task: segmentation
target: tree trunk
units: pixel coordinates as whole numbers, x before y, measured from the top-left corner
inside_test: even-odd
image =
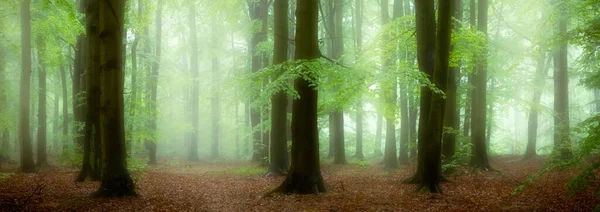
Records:
[[[600,113],[600,90],[596,89],[597,90],[594,90],[595,101],[596,109],[596,113]]]
[[[262,143],[262,129],[256,129],[260,124],[262,120],[260,108],[250,107],[251,113],[250,117],[251,121],[253,144],[253,153],[251,161],[265,163],[265,159],[264,157],[269,155],[264,155],[265,148],[269,148]],[[250,45],[251,55],[251,67],[252,73],[258,72],[265,64],[261,61],[264,57],[260,54],[257,54],[258,48],[258,44],[266,39],[266,32],[265,30],[266,26],[261,26],[261,30],[252,34]],[[259,1],[248,1],[249,12],[250,20],[253,22],[260,22],[264,25],[263,15],[266,15],[267,10],[266,6],[268,1],[264,0],[261,0]],[[259,87],[253,88],[254,92],[252,99],[257,99],[260,91]]]
[[[393,169],[397,168],[397,160],[395,124],[397,105],[397,82],[396,77],[385,80],[382,83],[383,96],[385,103],[385,109],[384,114],[386,121],[386,133],[384,155],[383,164],[384,162],[384,169]],[[390,20],[388,6],[389,8],[389,0],[382,0],[381,3],[382,27],[388,24]],[[392,62],[385,50],[384,50],[381,55],[383,62],[383,72],[392,72]],[[389,42],[390,38],[390,34],[385,34],[383,40]],[[381,48],[385,49],[385,45]]]
[[[293,100],[292,139],[292,148],[291,167],[289,173],[284,181],[276,190],[285,193],[310,194],[316,194],[327,191],[321,174],[319,160],[319,153],[317,113],[317,106],[318,92],[311,82],[303,78],[297,78],[294,83],[295,88],[302,98]],[[295,59],[298,60],[304,59],[311,60],[319,58],[321,55],[318,44],[318,0],[297,0],[297,14],[296,42]],[[315,76],[305,69],[307,76],[313,78]]]
[[[568,52],[567,24],[568,18],[567,14],[563,12],[559,12],[559,16],[557,22],[556,35],[559,39],[558,47],[555,49],[554,56],[554,126],[554,150],[558,155],[561,160],[567,159],[571,157],[572,153],[570,149],[570,131],[569,114],[568,77],[568,60],[567,56]],[[561,0],[557,0],[556,9],[558,11],[566,11],[566,3]]]
[[[99,103],[100,105],[100,56],[99,52],[100,40],[99,38],[100,32],[98,28],[99,17],[98,0],[87,0],[85,5],[86,11],[86,33],[87,37],[86,60],[86,87],[86,100],[85,129],[83,148],[84,152],[81,171],[74,181],[82,182],[88,179],[95,181],[100,180],[101,174],[101,157],[102,151],[101,147],[100,122],[99,116],[100,112]]]
[[[363,103],[360,96],[358,102],[356,106],[356,152],[354,157],[358,158],[360,160],[364,160],[363,145],[363,112],[364,114]],[[359,58],[362,57],[363,35],[362,31],[363,25],[363,0],[355,0],[355,11],[356,27],[355,31],[356,49],[356,58],[357,62]]]
[[[190,94],[191,104],[192,127],[191,140],[190,155],[188,156],[188,160],[195,161],[199,161],[198,154],[199,113],[199,85],[198,54],[197,28],[196,23],[196,7],[194,2],[191,2],[189,10],[190,32],[190,41],[191,45],[190,62],[191,65],[190,70],[192,76],[191,95]]]
[[[273,176],[287,175],[289,167],[287,140],[287,131],[288,127],[287,118],[287,111],[288,97],[284,91],[280,91],[271,97],[272,106],[271,111],[271,141],[270,150],[271,154],[269,171],[267,175]],[[274,45],[273,64],[280,64],[287,61],[288,43],[288,12],[289,4],[287,0],[274,0]],[[275,81],[284,70],[278,70],[273,77]]]
[[[409,131],[408,124],[408,107],[406,97],[406,92],[405,88],[401,85],[400,94],[400,114],[401,118],[400,123],[401,127],[400,134],[400,153],[398,156],[398,161],[402,164],[406,164],[408,161],[408,150],[407,152]],[[396,20],[404,16],[404,0],[394,0],[393,17]],[[403,49],[405,49],[398,45],[395,49],[396,49],[396,58],[401,61],[408,59],[405,57],[406,53]]]
[[[33,159],[29,120],[30,112],[30,81],[32,69],[31,66],[31,27],[30,0],[21,0],[21,49],[22,47],[21,56],[21,63],[20,92],[18,131],[18,138],[20,146],[20,170],[23,172],[31,172],[35,171],[35,165]]]
[[[68,127],[69,121],[68,106],[68,99],[67,86],[66,73],[65,66],[64,64],[60,66],[61,78],[61,82],[63,102],[63,107],[62,105],[63,113],[63,137],[62,141],[63,141],[62,147],[63,149],[63,153],[68,152],[69,150],[68,142],[66,138],[68,138]]]
[[[84,72],[85,72],[86,58],[85,37],[86,36],[82,35],[77,36],[77,41],[75,55],[74,68],[72,80],[72,108],[74,116],[74,121],[78,123],[83,123],[85,120],[85,115],[84,117],[85,109],[84,102],[82,97],[84,93],[83,92],[84,84],[81,79]],[[84,136],[81,136],[82,132],[76,123],[73,127],[74,141],[78,146],[82,146],[84,141]]]
[[[377,113],[376,133],[375,137],[374,146],[374,154],[375,156],[379,156],[383,155],[381,148],[382,129],[383,121],[383,116],[379,113]]]
[[[124,27],[123,23],[125,2],[118,0],[99,1],[99,31],[102,39],[102,43],[99,49],[100,54],[101,70],[103,74],[101,78],[102,86],[101,98],[102,102],[101,122],[102,148],[108,151],[103,151],[103,168],[100,189],[95,192],[93,196],[98,197],[115,197],[136,195],[133,182],[126,166],[126,154],[124,124],[124,106],[123,91],[124,81],[122,61],[122,39]]]
[[[157,102],[157,94],[158,78],[160,66],[161,53],[162,35],[162,14],[163,2],[162,0],[158,0],[158,4],[156,14],[156,42],[155,57],[152,63],[152,67],[150,71],[149,81],[150,93],[150,104],[149,102],[151,113],[150,111],[151,116],[149,124],[149,130],[154,134],[151,139],[147,139],[145,145],[148,152],[149,159],[147,164],[156,164],[157,140],[157,121],[158,117]],[[147,36],[146,39],[150,39]]]
[[[466,137],[470,136],[471,124],[472,116],[471,118],[472,110],[472,106],[474,98],[473,79],[474,74],[477,68],[473,67],[471,73],[466,73],[467,79],[468,92],[466,92],[465,111],[463,129],[463,135]],[[469,0],[469,24],[471,29],[475,29],[476,25],[477,10],[476,5],[476,0]]]
[[[546,53],[540,45],[540,55],[537,61],[537,68],[535,77],[534,82],[534,87],[535,89],[533,95],[532,103],[530,107],[530,111],[528,119],[528,137],[527,148],[525,154],[525,159],[529,159],[536,156],[537,135],[538,127],[538,121],[539,113],[541,106],[541,98],[546,79],[548,73],[549,67],[544,64],[546,57]],[[551,57],[547,60],[550,61]]]
[[[330,30],[333,30],[334,37],[332,37],[332,44],[333,52],[332,56],[334,60],[338,60],[339,63],[344,63],[341,60],[344,53],[343,30],[343,0],[333,0],[333,12],[334,24],[330,28]],[[332,113],[334,121],[333,123],[335,151],[334,164],[346,164],[347,162],[345,155],[345,148],[344,125],[344,114],[341,108],[336,108],[334,112]]]
[[[474,94],[472,97],[472,134],[471,138],[472,144],[472,151],[473,153],[471,157],[470,165],[476,168],[480,168],[484,170],[490,170],[491,168],[489,162],[486,144],[486,137],[487,107],[486,101],[487,85],[487,31],[488,9],[488,4],[487,0],[479,0],[478,5],[478,30],[482,32],[486,37],[486,46],[479,57],[477,57],[477,69],[473,78],[474,90]]]
[[[212,116],[211,121],[212,131],[211,135],[212,139],[211,154],[211,158],[219,158],[219,138],[220,128],[219,124],[220,120],[220,108],[219,85],[220,78],[219,75],[219,65],[220,61],[217,55],[213,55],[212,62],[211,85],[212,92],[211,93],[211,114]],[[214,49],[220,49],[219,41],[218,36],[217,25],[218,21],[214,19],[212,25],[212,30],[213,42],[212,44]]]
[[[417,126],[418,108],[417,106],[418,98],[413,92],[409,92],[408,96],[409,104],[409,125],[410,143],[409,141],[410,154],[409,159],[411,159],[416,158],[417,154],[417,138],[418,140]]]
[[[38,117],[37,150],[37,166],[42,167],[47,165],[47,153],[46,149],[47,145],[47,127],[46,122],[47,118],[46,107],[46,97],[47,93],[46,88],[46,74],[44,60],[45,59],[46,43],[45,39],[41,36],[37,36],[37,47],[38,63],[40,67],[38,69],[39,90],[38,97],[39,97],[38,104],[38,111],[37,115]]]
[[[448,161],[454,156],[456,149],[456,131],[459,131],[460,119],[459,115],[460,111],[457,107],[457,96],[458,78],[460,74],[460,60],[456,67],[449,68],[448,73],[448,83],[447,85],[445,110],[444,126],[452,129],[454,131],[445,133],[443,139],[442,153],[444,160]],[[453,16],[457,21],[462,21],[462,5],[461,0],[455,0],[455,4],[454,6],[455,10]],[[460,27],[460,22],[453,22],[454,24],[453,28],[457,31]],[[451,46],[451,51],[455,47]]]

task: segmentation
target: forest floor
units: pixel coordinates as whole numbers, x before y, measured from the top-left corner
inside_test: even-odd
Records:
[[[441,184],[444,194],[431,194],[427,191],[416,192],[416,185],[400,184],[401,180],[409,177],[414,170],[414,163],[394,171],[383,171],[383,165],[370,162],[356,162],[346,165],[323,164],[322,169],[323,177],[329,188],[329,192],[318,195],[275,195],[268,197],[262,197],[265,193],[279,185],[285,177],[265,177],[266,168],[246,162],[215,161],[193,164],[173,159],[162,159],[157,166],[145,168],[132,172],[138,193],[138,197],[94,199],[88,196],[100,186],[98,182],[76,183],[72,182],[78,171],[74,169],[51,167],[34,174],[11,173],[17,168],[3,166],[4,171],[0,171],[0,211],[592,211],[600,202],[592,190],[574,195],[565,194],[564,184],[579,172],[576,170],[552,171],[545,174],[517,195],[510,195],[527,177],[543,167],[545,160],[541,157],[523,162],[520,156],[491,157],[492,165],[499,172],[479,172],[468,169],[459,169],[460,174],[448,177],[451,182]]]

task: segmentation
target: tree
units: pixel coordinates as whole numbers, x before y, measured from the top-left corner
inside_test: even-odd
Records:
[[[376,131],[374,145],[374,150],[373,154],[377,156],[379,156],[383,155],[381,148],[382,129],[383,121],[383,116],[379,113],[377,113]]]
[[[38,123],[37,146],[37,166],[40,167],[47,165],[47,154],[46,150],[47,144],[47,133],[46,135],[47,127],[46,122],[47,118],[46,109],[46,74],[44,61],[44,57],[46,49],[46,42],[43,37],[38,35],[36,40],[38,48],[37,49],[40,68],[39,66],[38,71],[39,88],[38,115]]]
[[[466,92],[466,99],[464,109],[465,107],[465,112],[463,126],[463,136],[467,137],[470,136],[471,124],[472,105],[474,97],[473,82],[473,76],[477,69],[473,68],[472,72],[467,74],[467,80],[468,92]],[[473,30],[476,26],[477,9],[476,4],[476,0],[469,0],[469,25]]]
[[[486,102],[487,80],[487,47],[486,45],[476,60],[476,71],[473,77],[472,113],[471,119],[472,127],[471,125],[472,134],[471,138],[472,146],[472,154],[470,162],[471,166],[485,170],[489,170],[492,169],[489,162],[486,145],[486,136],[487,106]],[[488,0],[478,0],[478,9],[477,26],[479,31],[483,33],[486,37],[485,39],[487,44],[487,31],[488,9]]]
[[[63,133],[62,133],[63,138],[67,138],[68,136],[68,132],[69,128],[68,127],[69,123],[68,102],[67,84],[66,75],[65,64],[61,64],[60,69],[62,94],[63,100],[63,108],[62,106],[63,112],[63,121],[62,125]],[[69,151],[68,144],[67,146],[68,142],[66,139],[63,139],[62,148],[63,146],[63,154]]]
[[[452,129],[452,132],[448,132],[444,133],[442,151],[443,158],[446,160],[450,160],[454,156],[456,147],[456,135],[455,131],[458,131],[460,123],[459,110],[457,107],[457,90],[458,78],[460,74],[460,62],[457,66],[449,68],[448,73],[448,81],[446,95],[445,113],[444,122],[444,126]],[[453,29],[460,29],[460,21],[462,21],[462,13],[463,13],[461,0],[455,0],[455,5],[454,6],[455,10],[452,16],[459,22],[454,22]]]
[[[561,0],[557,0],[556,11],[559,15],[558,16],[556,32],[555,36],[558,38],[558,45],[554,51],[554,122],[554,151],[557,152],[561,159],[567,159],[571,157],[572,153],[570,149],[570,132],[569,113],[568,76],[568,61],[567,57],[568,51],[567,25],[568,17],[566,13],[566,1]]]
[[[195,161],[199,161],[198,154],[198,146],[199,120],[199,81],[198,58],[198,49],[196,18],[196,12],[195,1],[192,0],[190,3],[189,12],[188,18],[190,23],[190,43],[191,47],[190,60],[190,69],[192,80],[190,99],[191,105],[192,126],[190,154],[188,157],[188,160]]]
[[[333,15],[332,13],[334,19],[333,23],[334,23],[330,30],[332,30],[333,37],[331,38],[332,42],[332,59],[337,60],[341,60],[344,53],[343,32],[343,0],[329,0],[333,2]],[[329,126],[333,127],[334,144],[335,148],[334,155],[334,164],[346,164],[345,149],[344,126],[344,114],[341,108],[335,108],[331,115],[334,124]]]
[[[288,98],[285,91],[279,91],[271,97],[272,106],[271,113],[271,141],[270,150],[271,154],[270,161],[270,166],[268,175],[287,175],[289,167],[287,141],[287,130],[288,126],[287,119],[287,110]],[[283,63],[287,60],[288,44],[288,12],[289,4],[287,0],[274,0],[274,43],[273,64],[279,64]],[[273,77],[276,79],[281,75],[283,70],[278,70]]]
[[[33,156],[31,143],[29,119],[30,111],[30,81],[32,68],[31,65],[31,18],[30,9],[31,5],[30,0],[22,0],[20,12],[21,12],[21,73],[20,80],[19,109],[18,132],[18,137],[20,148],[20,170],[23,172],[31,172],[35,171],[35,165],[33,160]]]
[[[100,82],[100,57],[99,52],[100,42],[99,37],[100,33],[99,24],[99,4],[98,0],[86,0],[81,7],[85,8],[86,16],[86,36],[87,40],[86,51],[86,69],[85,73],[86,79],[86,99],[85,129],[83,148],[84,152],[81,171],[74,181],[78,182],[82,182],[88,179],[95,181],[100,180],[102,171],[102,160],[100,114],[100,95],[101,91]]]
[[[397,81],[396,77],[389,77],[382,83],[383,97],[386,105],[384,114],[386,121],[386,133],[384,155],[384,169],[393,169],[397,168],[398,161],[397,160],[396,135],[395,123],[397,107],[396,103],[397,101]],[[382,25],[383,26],[387,25],[390,20],[388,7],[389,5],[388,0],[382,0],[381,3]],[[383,67],[382,66],[383,71],[387,73],[392,72],[392,67],[391,69],[392,62],[386,51],[382,51]],[[389,32],[384,32],[383,41],[389,41],[390,39]],[[385,47],[381,48],[385,50]]]
[[[320,169],[319,158],[319,152],[317,114],[317,105],[318,93],[315,86],[311,81],[316,80],[313,72],[304,66],[302,72],[307,77],[300,77],[294,80],[294,86],[301,98],[293,100],[292,125],[292,144],[291,165],[288,176],[275,191],[285,193],[310,194],[317,194],[326,190]],[[297,23],[296,32],[296,39],[295,60],[313,60],[319,58],[321,55],[318,44],[318,0],[298,0],[296,14]]]
[[[156,42],[155,57],[152,64],[152,68],[150,72],[149,84],[150,90],[150,104],[149,102],[152,117],[150,118],[149,127],[151,132],[156,133],[157,129],[157,98],[158,78],[160,66],[161,53],[162,35],[162,18],[163,0],[158,0],[158,4],[156,14]],[[147,140],[145,145],[148,151],[149,157],[148,164],[156,164],[157,136],[152,136],[151,140]]]
[[[261,24],[260,27],[256,27],[252,29],[261,29],[258,31],[253,31],[252,33],[250,45],[251,57],[251,67],[252,73],[255,73],[268,64],[263,64],[263,58],[262,54],[258,53],[258,44],[266,40],[267,37],[266,32],[267,27],[264,20],[268,14],[268,2],[265,0],[260,0],[258,1],[248,1],[249,15],[252,24]],[[263,119],[262,118],[260,108],[251,107],[250,115],[251,127],[253,132],[252,136],[254,149],[251,161],[256,162],[266,163],[265,158],[269,154],[265,154],[267,146],[265,146],[263,142],[261,145],[261,136],[262,126],[260,131],[257,128]],[[253,99],[257,99],[260,87],[253,88],[255,95]]]
[[[211,157],[214,158],[219,158],[219,138],[220,128],[219,124],[220,120],[220,95],[218,90],[219,74],[219,58],[216,53],[213,53],[212,63],[211,84],[212,93],[211,100],[211,111],[212,115],[211,122],[212,130],[211,137],[212,135]],[[214,18],[212,25],[212,38],[213,40],[212,45],[214,50],[219,49],[218,26],[217,27],[218,19]]]
[[[364,158],[363,149],[363,114],[364,112],[362,99],[361,101],[360,96],[356,106],[356,150],[355,157],[361,160],[365,159]],[[357,61],[362,55],[363,37],[362,33],[363,23],[363,0],[356,0],[355,4],[355,8],[356,28],[355,35],[357,54]]]
[[[98,27],[102,40],[99,50],[100,54],[101,70],[103,74],[102,79],[102,91],[101,96],[102,104],[101,123],[102,127],[101,131],[103,148],[110,151],[103,151],[103,161],[104,161],[100,188],[93,195],[97,197],[115,197],[135,195],[134,185],[126,166],[126,154],[124,124],[124,107],[123,90],[124,82],[122,54],[124,22],[125,2],[118,0],[99,1],[99,23]]]
[[[536,154],[537,133],[538,129],[538,121],[539,113],[541,105],[541,98],[544,86],[548,72],[549,68],[544,63],[546,59],[546,52],[544,52],[544,48],[540,47],[539,53],[541,54],[537,60],[536,72],[534,82],[534,90],[532,102],[530,109],[528,120],[528,136],[527,147],[525,155],[525,159],[533,158]]]
[[[402,85],[400,90],[400,114],[401,118],[400,123],[401,127],[400,136],[400,149],[398,157],[398,161],[402,164],[408,164],[409,128],[408,103],[407,95],[408,85]],[[404,0],[394,0],[394,6],[393,15],[396,20],[404,16]],[[403,47],[398,46],[398,50],[396,56],[400,60],[405,60],[408,58],[405,58],[406,51],[399,51]]]
[[[454,0],[440,0],[439,3],[438,21],[439,25],[436,38],[436,29],[434,8],[434,4],[433,0],[415,2],[417,29],[417,56],[420,71],[426,73],[438,89],[444,93],[447,89],[447,81],[451,34],[451,18],[454,5]],[[428,88],[422,88],[421,93],[421,111],[419,131],[419,142],[418,165],[415,175],[404,182],[420,184],[419,188],[427,187],[431,193],[435,193],[442,192],[439,183],[442,178],[441,173],[441,149],[443,133],[443,124],[445,108],[445,99],[441,93],[434,93]]]

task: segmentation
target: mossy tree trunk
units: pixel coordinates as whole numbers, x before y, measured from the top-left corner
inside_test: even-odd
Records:
[[[569,82],[568,75],[568,44],[567,29],[568,15],[563,11],[567,11],[566,1],[562,0],[556,0],[556,6],[555,10],[558,15],[557,25],[555,35],[558,39],[558,45],[554,52],[554,133],[554,150],[560,159],[567,159],[571,157],[572,153],[570,149],[570,133],[569,110],[569,105],[568,86]]]
[[[157,4],[155,21],[156,33],[156,37],[155,56],[150,71],[148,84],[150,92],[150,97],[149,101],[150,111],[151,117],[149,123],[149,129],[153,135],[150,139],[146,140],[145,146],[148,152],[148,164],[156,164],[157,142],[157,121],[158,117],[157,102],[157,97],[158,79],[161,59],[162,33],[162,20],[163,0],[158,0]]]

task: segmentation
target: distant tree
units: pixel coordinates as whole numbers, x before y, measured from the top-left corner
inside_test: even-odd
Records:
[[[472,150],[472,154],[470,162],[471,166],[485,170],[489,170],[493,167],[490,166],[488,156],[486,144],[486,133],[487,111],[486,101],[487,87],[487,53],[488,55],[487,47],[484,47],[484,49],[476,60],[476,71],[473,77],[472,113],[471,120],[472,136],[471,134]],[[485,40],[487,41],[488,0],[478,0],[478,11],[477,24],[478,30],[486,36]]]
[[[386,121],[386,133],[384,155],[384,169],[395,169],[398,165],[397,157],[395,120],[397,111],[397,81],[396,77],[385,79],[387,80],[382,83],[383,97],[386,104],[384,114]],[[390,21],[388,6],[389,8],[389,0],[382,0],[381,3],[382,26],[387,25]],[[387,51],[382,51],[383,66],[382,68],[384,72],[392,72],[392,60]],[[385,32],[384,36],[384,41],[390,40],[389,32]],[[385,50],[385,47],[381,48]]]
[[[318,93],[315,85],[306,78],[316,80],[314,74],[305,67],[303,71],[306,75],[306,77],[297,78],[294,82],[295,89],[301,98],[293,100],[292,127],[292,144],[291,165],[288,176],[279,187],[275,189],[276,192],[306,194],[316,194],[327,191],[321,174],[319,160],[319,153],[317,113],[317,105]],[[298,0],[297,3],[296,20],[297,18],[295,60],[311,60],[319,58],[321,55],[318,44],[318,0]]]
[[[100,52],[101,70],[103,74],[102,79],[102,91],[101,96],[102,104],[101,121],[102,127],[101,131],[103,148],[110,151],[103,151],[103,168],[100,188],[93,195],[97,197],[115,197],[135,195],[134,184],[127,169],[126,162],[126,154],[124,124],[124,101],[123,94],[124,80],[122,55],[124,22],[125,2],[118,0],[110,0],[106,1],[101,1],[99,5],[99,23],[98,27],[102,41],[99,50]]]
[[[150,111],[151,117],[149,123],[149,128],[152,133],[156,135],[157,129],[157,118],[158,114],[157,105],[157,99],[158,77],[159,73],[161,56],[162,32],[162,20],[163,0],[158,0],[157,5],[155,21],[156,33],[156,40],[155,57],[152,63],[152,67],[150,71],[149,77],[150,103],[149,102],[151,113]],[[157,136],[152,136],[152,138],[146,141],[145,146],[148,151],[149,159],[148,164],[156,164],[157,140]]]
[[[20,13],[21,17],[21,67],[19,103],[18,137],[20,148],[20,170],[23,172],[31,172],[35,171],[35,165],[33,159],[29,120],[30,110],[30,81],[32,69],[31,50],[31,16],[30,9],[31,5],[30,0],[22,0]]]
[[[472,88],[473,82],[473,76],[476,71],[475,67],[473,67],[471,73],[467,73],[467,80],[468,92],[466,92],[466,99],[464,109],[465,107],[465,112],[463,126],[463,136],[467,137],[470,136],[471,125],[472,105],[474,93],[474,89]],[[469,0],[469,25],[471,29],[475,29],[476,27],[477,8],[476,3],[477,0]]]
[[[544,86],[548,73],[549,67],[545,65],[546,56],[546,52],[544,52],[544,48],[540,47],[539,56],[537,59],[536,72],[534,82],[534,86],[533,97],[528,118],[528,139],[527,146],[525,154],[525,159],[533,158],[536,154],[537,135],[538,127],[538,121],[539,113],[541,105],[541,98]]]
[[[212,61],[211,86],[211,123],[212,132],[211,135],[212,139],[211,152],[211,158],[219,158],[219,148],[220,118],[220,106],[219,81],[220,80],[219,65],[220,62],[217,54],[213,53]],[[218,29],[218,18],[215,18],[211,24],[212,30],[212,44],[214,50],[220,49]]]
[[[355,157],[361,160],[364,159],[363,146],[363,114],[364,112],[362,99],[361,101],[360,96],[356,106],[356,150]],[[355,0],[355,8],[356,28],[355,35],[357,56],[357,60],[362,56],[363,40],[363,16],[364,12],[363,5],[363,0]]]
[[[568,75],[568,48],[567,27],[567,23],[569,18],[566,12],[568,8],[565,0],[556,0],[555,10],[558,15],[558,17],[555,35],[558,39],[558,43],[554,51],[554,113],[554,151],[559,155],[560,159],[567,159],[571,157],[572,153],[570,149],[570,133],[569,110],[569,103],[568,86],[569,82]]]
[[[198,47],[196,19],[196,11],[195,0],[190,1],[189,14],[188,18],[190,26],[190,51],[191,49],[190,58],[190,69],[192,80],[191,90],[190,97],[191,98],[190,102],[192,121],[192,127],[191,140],[190,155],[188,156],[188,160],[195,161],[199,161],[198,154],[199,114],[199,81],[198,58]]]
[[[45,57],[46,45],[46,41],[43,36],[37,35],[36,38],[38,61],[39,62],[38,73],[39,88],[38,113],[38,123],[37,146],[37,166],[40,167],[47,165],[47,132],[46,134],[47,129],[46,120],[47,120],[46,107],[46,94],[47,96],[46,87],[46,73],[44,61]]]
[[[288,98],[285,91],[279,91],[271,97],[272,106],[271,111],[271,141],[270,150],[271,154],[270,161],[270,166],[268,175],[284,175],[288,174],[289,164],[287,142],[287,131],[288,127],[287,114],[287,110]],[[289,2],[286,0],[274,0],[274,43],[273,64],[280,64],[288,60],[288,54],[288,12]],[[278,70],[273,77],[275,79],[279,77],[284,70]]]

